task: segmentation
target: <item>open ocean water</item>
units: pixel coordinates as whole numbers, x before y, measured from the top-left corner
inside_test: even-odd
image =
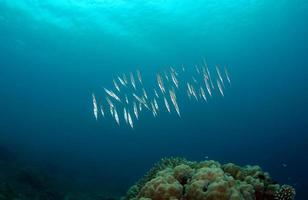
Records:
[[[58,188],[82,195],[100,193],[105,197],[120,197],[156,162],[164,157],[179,156],[191,160],[213,159],[223,163],[231,162],[241,165],[259,165],[280,183],[292,185],[296,190],[296,200],[308,199],[308,53],[308,1],[301,0],[147,0],[0,0],[0,160],[19,163],[24,168],[43,171]],[[99,116],[97,121],[93,114],[92,93],[100,103],[106,95],[102,87],[113,89],[112,80],[125,73],[140,71],[147,88],[157,87],[156,74],[172,67],[176,70],[189,69],[203,65],[204,59],[213,73],[216,65],[227,68],[230,75],[231,85],[226,86],[223,98],[217,91],[206,103],[185,98],[186,91],[181,91],[177,99],[181,114],[180,118],[173,109],[171,113],[162,112],[155,118],[150,111],[140,115],[140,120],[134,120],[133,130],[121,118],[118,126],[112,117]],[[185,83],[185,77],[178,82]],[[0,184],[4,182],[0,175]]]

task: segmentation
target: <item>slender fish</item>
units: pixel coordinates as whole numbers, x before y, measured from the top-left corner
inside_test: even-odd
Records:
[[[202,97],[206,102],[207,100],[204,89],[201,87],[200,86],[200,92]]]
[[[133,108],[135,116],[137,120],[139,119],[138,110],[136,102],[133,102]]]
[[[160,89],[162,93],[165,93],[165,90],[163,82],[161,77],[160,74],[157,74],[157,81]]]
[[[146,104],[146,102],[141,98],[134,93],[133,92],[133,97],[135,97],[137,101],[138,101],[143,104]]]
[[[214,84],[213,84],[210,72],[208,68],[208,66],[205,60],[203,60],[206,70],[209,81],[213,89],[214,89]]]
[[[129,104],[129,101],[127,95],[125,95],[125,100],[126,104]]]
[[[113,81],[114,85],[118,92],[120,92],[120,88],[118,84],[116,82],[114,78]]]
[[[146,100],[147,99],[148,99],[147,93],[146,92],[144,88],[142,88],[143,94]]]
[[[123,110],[124,118],[125,122],[128,123],[128,118],[126,109],[125,106]]]
[[[156,90],[157,89],[154,89],[154,93],[157,98],[159,98],[159,96]]]
[[[142,105],[139,101],[139,110],[141,113],[142,109]]]
[[[195,65],[196,72],[199,74],[200,74],[200,71],[198,65]]]
[[[193,95],[198,102],[198,98],[195,90],[193,86],[191,84],[190,89],[191,87],[191,91],[192,97]]]
[[[114,105],[111,100],[107,97],[106,96],[106,100],[110,107],[114,107]]]
[[[178,115],[180,116],[180,113],[178,105],[176,100],[176,96],[174,90],[169,90],[170,97],[173,104]]]
[[[103,106],[101,104],[100,109],[101,113],[104,118],[105,116],[105,112],[104,114]]]
[[[117,77],[120,82],[123,86],[127,86],[126,85],[124,81],[121,77],[117,76],[119,77]]]
[[[182,71],[185,72],[185,68],[183,64],[182,67]]]
[[[153,116],[156,117],[157,113],[156,114],[156,110],[153,102],[149,103],[151,104],[152,112]]]
[[[174,73],[172,71],[171,73],[171,77],[173,82],[177,89],[179,86],[179,84],[177,79]]]
[[[123,73],[122,76],[125,83],[126,84],[128,84],[127,77],[125,73]]]
[[[170,107],[168,102],[166,98],[164,96],[164,102],[168,112],[171,113]]]
[[[113,109],[114,117],[118,125],[120,125],[119,117],[117,111],[115,107]]]
[[[96,120],[98,120],[98,113],[97,102],[94,94],[92,94],[93,109],[93,113]]]
[[[110,96],[119,102],[121,102],[120,98],[112,91],[105,88],[104,87],[105,92]]]
[[[134,126],[132,118],[128,110],[127,112],[127,116],[129,124],[131,127],[132,128],[134,128]]]
[[[222,96],[224,96],[224,95],[221,83],[220,82],[218,78],[217,80],[217,85]]]
[[[110,106],[109,108],[111,116],[114,117],[114,107],[112,107]]]
[[[204,80],[206,87],[207,90],[210,96],[212,96],[211,88],[209,83],[208,80],[209,80],[207,75],[204,75]]]
[[[142,80],[141,73],[138,69],[137,72],[137,77],[140,83],[142,84]]]
[[[136,89],[135,79],[134,78],[133,73],[130,73],[130,77],[131,83],[134,89]]]
[[[221,83],[222,83],[222,86],[224,86],[224,81],[223,80],[219,69],[217,65],[216,67],[216,70]]]
[[[231,84],[231,80],[228,72],[226,66],[224,69],[226,78],[229,84],[230,86]]]
[[[166,80],[169,81],[169,78],[167,73],[165,72],[167,71],[164,71],[164,75]]]
[[[154,97],[153,103],[154,101],[154,105],[157,111],[159,110],[159,107],[157,102],[155,98]]]

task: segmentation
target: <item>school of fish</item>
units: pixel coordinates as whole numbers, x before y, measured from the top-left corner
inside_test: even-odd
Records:
[[[113,88],[103,88],[104,95],[99,104],[96,95],[92,93],[93,114],[96,120],[98,120],[99,116],[106,117],[109,111],[110,115],[114,120],[117,125],[126,124],[134,129],[136,120],[139,120],[142,112],[150,112],[156,118],[161,112],[176,113],[180,118],[181,114],[180,107],[178,100],[178,96],[183,97],[182,93],[191,100],[207,102],[214,94],[218,94],[224,97],[225,93],[224,94],[225,89],[231,85],[231,80],[226,67],[222,68],[216,66],[212,75],[205,60],[202,65],[188,68],[182,66],[180,70],[171,67],[164,71],[156,74],[156,84],[150,88],[145,88],[141,73],[138,69],[135,73],[122,74],[112,80]]]

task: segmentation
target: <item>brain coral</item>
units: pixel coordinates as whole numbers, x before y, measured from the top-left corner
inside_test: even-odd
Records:
[[[293,200],[295,195],[295,190],[290,186],[285,185],[281,186],[277,184],[270,178],[269,174],[265,172],[258,166],[249,166],[241,167],[231,163],[223,165],[215,161],[191,162],[181,158],[171,158],[169,159],[164,159],[156,164],[146,175],[133,186],[129,190],[123,200]]]

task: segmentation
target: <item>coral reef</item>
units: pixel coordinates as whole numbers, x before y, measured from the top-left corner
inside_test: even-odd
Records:
[[[162,159],[153,166],[137,183],[129,189],[125,198],[127,199],[131,199],[135,197],[139,192],[142,187],[148,182],[155,178],[157,174],[167,168],[174,168],[178,166],[183,165],[190,166],[194,164],[194,162],[189,161],[183,158],[175,157],[176,158],[170,157],[172,158],[164,158]],[[181,174],[176,175],[179,176],[183,174]]]
[[[284,185],[273,195],[275,196],[275,200],[290,200],[294,199],[295,193],[295,192],[294,188],[288,185]]]
[[[248,165],[243,167],[230,163],[222,165],[215,161],[190,162],[182,158],[172,158],[168,159],[163,159],[154,166],[147,174],[128,190],[127,195],[122,199],[127,200],[293,200],[295,196],[295,191],[292,186],[283,185],[281,186],[271,179],[268,173],[263,171],[259,166],[252,166]]]

